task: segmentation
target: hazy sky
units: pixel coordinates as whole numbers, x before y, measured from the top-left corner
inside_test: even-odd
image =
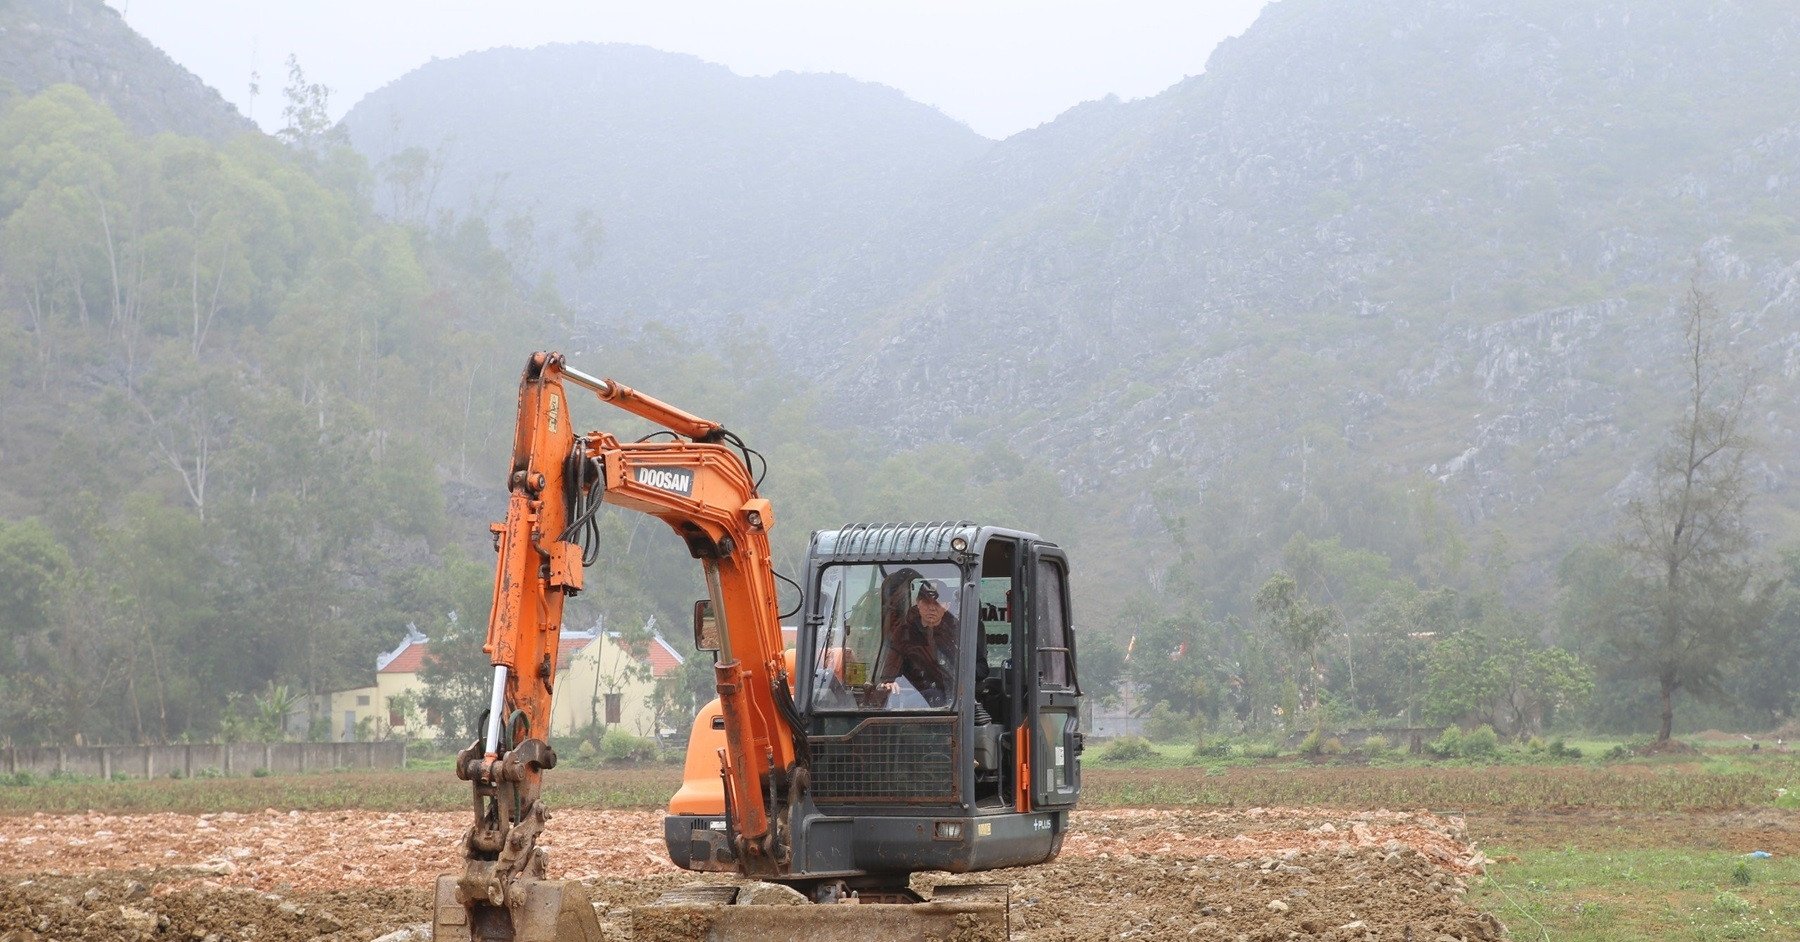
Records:
[[[495,46],[530,46],[559,41],[627,42],[696,55],[747,75],[766,75],[785,70],[837,72],[893,86],[994,138],[1043,123],[1079,102],[1114,94],[1127,99],[1151,95],[1202,69],[1214,45],[1248,27],[1265,0],[593,0],[111,0],[131,25],[269,129],[279,126],[285,57],[296,52],[310,80],[331,86],[336,118],[365,94],[430,60]],[[251,107],[248,90],[252,70],[260,71],[262,92]]]

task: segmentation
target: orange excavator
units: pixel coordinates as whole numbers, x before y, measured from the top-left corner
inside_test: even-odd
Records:
[[[769,540],[775,509],[758,492],[761,457],[727,428],[566,364],[561,354],[531,356],[521,381],[506,520],[491,526],[498,558],[486,649],[493,665],[493,688],[481,735],[456,757],[456,774],[472,784],[473,821],[462,841],[463,870],[438,880],[433,930],[435,942],[600,942],[600,926],[580,884],[549,880],[539,839],[547,820],[542,775],[558,761],[548,739],[563,605],[583,587],[584,568],[599,561],[594,515],[607,503],[665,521],[701,564],[708,597],[695,604],[695,647],[714,654],[717,697],[693,723],[684,783],[664,821],[670,859],[689,870],[733,872],[815,906],[751,906],[735,884],[700,883],[633,912],[638,939],[1004,939],[1008,916],[1005,886],[939,886],[927,901],[909,881],[921,871],[969,872],[1042,863],[1059,853],[1080,788],[1078,697],[1065,553],[1032,533],[973,523],[859,524],[813,533],[805,569],[794,650],[785,649]],[[576,386],[664,430],[635,441],[574,429],[567,387]]]

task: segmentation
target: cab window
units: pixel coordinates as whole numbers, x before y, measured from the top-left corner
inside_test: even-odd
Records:
[[[933,710],[954,708],[959,646],[960,574],[950,563],[831,565],[822,571],[817,595],[822,622],[814,635],[811,688],[813,710]]]
[[[1037,621],[1040,686],[1066,688],[1071,686],[1072,653],[1070,649],[1068,620],[1065,608],[1064,573],[1061,566],[1048,559],[1037,562],[1037,594],[1035,615]]]

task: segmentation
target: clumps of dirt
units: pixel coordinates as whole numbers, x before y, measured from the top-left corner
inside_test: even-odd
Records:
[[[163,942],[364,942],[429,920],[430,897],[424,889],[353,890],[285,895],[196,884],[189,870],[15,878],[0,881],[0,940],[7,942]]]
[[[1049,865],[955,878],[967,882],[1008,882],[1011,890],[1013,939],[1029,942],[1072,942],[1095,939],[1214,939],[1243,942],[1416,940],[1420,942],[1486,942],[1507,938],[1503,924],[1466,903],[1467,878],[1482,871],[1488,860],[1469,842],[1462,818],[1418,812],[1254,808],[1212,812],[1157,809],[1114,809],[1079,813],[1061,857]]]
[[[185,867],[218,885],[270,891],[430,885],[437,875],[458,869],[460,840],[468,825],[467,812],[282,811],[269,809],[259,813],[37,814],[0,818],[0,872],[46,873]],[[558,878],[591,879],[604,874],[642,874],[674,871],[663,843],[660,813],[645,811],[555,809],[542,841]]]
[[[1012,939],[1028,942],[1074,942],[1097,939],[1202,939],[1235,942],[1286,942],[1298,939],[1331,942],[1374,942],[1378,940],[1493,942],[1507,937],[1505,927],[1491,915],[1467,905],[1465,879],[1413,850],[1346,849],[1330,852],[1289,851],[1260,859],[1234,860],[1217,855],[1175,863],[1153,856],[1121,855],[1059,861],[1048,866],[989,875],[1012,880]]]
[[[1491,942],[1505,937],[1503,926],[1465,902],[1466,880],[1486,863],[1457,817],[1410,812],[1256,808],[1227,810],[1103,809],[1077,812],[1060,859],[1044,866],[961,876],[919,874],[916,889],[957,882],[1006,884],[1011,898],[1012,938],[1024,942],[1072,942],[1096,939],[1220,939],[1237,942],[1413,940],[1417,942]],[[272,812],[238,816],[47,816],[0,820],[0,942],[364,942],[427,922],[433,877],[453,867],[455,815],[296,814]],[[631,942],[631,910],[684,883],[721,881],[676,870],[668,863],[649,812],[586,811],[557,814],[551,875],[585,882],[607,942]],[[424,942],[416,935],[388,942]]]

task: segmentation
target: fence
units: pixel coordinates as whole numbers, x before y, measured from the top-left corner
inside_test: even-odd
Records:
[[[347,768],[396,769],[405,768],[405,741],[378,742],[187,744],[136,746],[7,747],[0,750],[0,773],[28,772],[44,776],[61,773],[104,778],[175,776],[189,777],[205,772],[232,775],[250,775],[263,768],[269,775],[316,772]]]

